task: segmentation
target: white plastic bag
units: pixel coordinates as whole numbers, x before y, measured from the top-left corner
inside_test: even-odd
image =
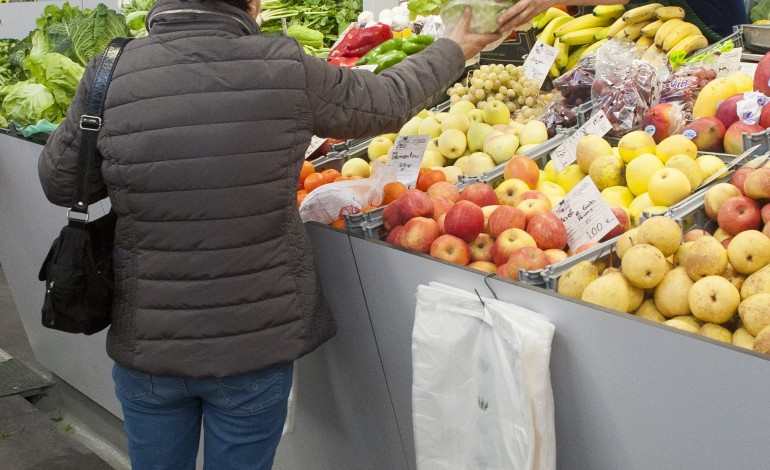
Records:
[[[323,185],[308,194],[301,203],[299,209],[301,218],[303,222],[313,221],[325,224],[329,224],[346,214],[350,215],[360,213],[363,207],[369,205],[379,205],[383,197],[383,189],[386,184],[396,180],[396,169],[381,163],[376,163],[373,168],[370,177],[361,179],[341,181]]]
[[[488,298],[481,299],[476,295],[437,283],[418,287],[412,348],[413,360],[413,386],[412,395],[415,444],[418,470],[475,470],[488,469],[511,470],[552,470],[556,468],[554,410],[549,370],[550,350],[554,327],[544,316],[514,305]]]

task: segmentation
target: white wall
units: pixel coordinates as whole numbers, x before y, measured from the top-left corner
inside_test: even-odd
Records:
[[[367,11],[371,11],[377,16],[379,12],[385,9],[393,8],[399,4],[398,0],[363,0],[363,10]]]

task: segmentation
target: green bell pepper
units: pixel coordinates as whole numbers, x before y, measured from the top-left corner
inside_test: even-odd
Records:
[[[385,41],[368,52],[357,61],[356,65],[363,65],[372,63],[374,58],[385,54],[388,52],[396,50],[401,50],[403,39],[401,38],[392,38]]]
[[[369,64],[373,64],[377,66],[374,71],[375,74],[380,72],[400,62],[406,58],[407,54],[400,50],[393,50],[379,56],[369,62]]]

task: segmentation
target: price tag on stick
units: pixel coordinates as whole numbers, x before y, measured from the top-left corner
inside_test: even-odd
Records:
[[[553,64],[558,53],[557,49],[541,42],[537,41],[527,56],[523,64],[525,76],[538,85],[538,88],[542,87],[550,69]]]
[[[550,155],[558,172],[560,172],[568,166],[576,161],[576,151],[578,143],[585,136],[592,134],[602,137],[608,133],[613,127],[602,110],[598,110],[592,117],[563,143],[556,148]]]
[[[409,188],[414,188],[418,177],[421,162],[430,137],[429,133],[420,135],[402,136],[397,137],[391,150],[388,162],[388,166],[396,167],[397,180],[405,185]]]
[[[603,200],[598,189],[588,175],[570,191],[552,210],[563,222],[567,231],[568,239],[568,244],[573,251],[585,243],[597,242],[614,228],[619,222],[610,208]]]

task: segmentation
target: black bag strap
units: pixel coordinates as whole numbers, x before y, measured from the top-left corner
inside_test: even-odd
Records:
[[[132,38],[119,37],[112,40],[101,57],[90,88],[85,111],[80,120],[79,125],[81,132],[79,155],[73,196],[67,216],[71,223],[74,219],[85,223],[88,219],[88,208],[89,186],[92,168],[95,155],[97,138],[102,122],[103,107],[107,92],[115,67],[124,47]],[[69,218],[72,211],[86,215],[85,220]]]

